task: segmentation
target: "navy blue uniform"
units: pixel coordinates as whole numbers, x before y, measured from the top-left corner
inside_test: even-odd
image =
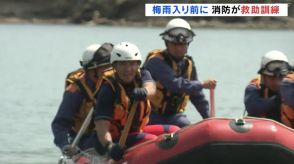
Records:
[[[174,93],[178,93],[180,94],[185,93],[190,96],[190,100],[195,107],[203,118],[208,118],[209,114],[208,101],[206,100],[202,90],[203,89],[202,85],[200,81],[198,81],[197,74],[195,66],[193,66],[192,76],[190,80],[181,76],[176,76],[172,68],[165,61],[158,58],[152,58],[146,62],[144,66],[148,70],[149,70],[151,74],[153,79],[160,82],[167,91]],[[190,124],[190,122],[183,113],[178,113],[170,115],[160,115],[154,112],[152,112],[150,119],[150,124],[172,124],[181,127],[185,126]],[[183,58],[183,60],[176,61],[177,67],[179,68],[178,71],[183,71],[186,67],[186,63]],[[174,109],[167,104],[167,110],[176,111],[176,109]]]
[[[75,87],[71,86],[70,86],[68,87],[67,87],[63,95],[63,99],[60,105],[57,113],[51,125],[54,136],[54,143],[61,149],[66,145],[71,144],[73,140],[77,133],[77,132],[73,131],[73,127],[75,123],[74,120],[77,114],[79,113],[84,100],[85,100],[85,97],[83,93]],[[94,134],[85,134],[81,139],[79,142],[78,147],[83,150],[93,147],[94,140],[96,140],[96,138],[92,135]],[[93,93],[96,88],[95,89],[95,84],[91,79],[86,76],[85,79],[86,83]]]
[[[283,80],[283,82],[282,82],[280,90],[281,90],[281,95],[284,102],[292,108],[294,108],[294,81],[288,80]]]
[[[277,92],[271,91],[271,90],[267,88],[268,90],[268,96],[265,96],[264,90],[266,89],[262,84],[260,88],[259,88],[254,84],[249,84],[246,88],[245,92],[244,103],[249,116],[258,117],[264,117],[275,120],[279,122],[280,122],[280,118],[281,116],[280,111],[281,101],[280,94]]]

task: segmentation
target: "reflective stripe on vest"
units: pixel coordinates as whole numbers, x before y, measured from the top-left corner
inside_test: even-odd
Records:
[[[294,128],[294,109],[292,108],[283,101],[281,109],[281,119],[282,123],[289,127]],[[294,82],[294,73],[290,73],[292,74],[288,74],[285,79],[289,80]]]
[[[126,123],[130,106],[131,106],[129,97],[128,96],[123,86],[116,79],[114,73],[110,75],[108,75],[103,77],[103,81],[104,79],[108,85],[109,84],[114,92],[118,94],[119,98],[119,99],[115,100],[114,109],[114,111],[111,122],[110,131],[111,134],[113,139],[119,139],[119,138],[123,129]],[[134,120],[132,126],[130,130],[132,132],[140,132],[144,126],[146,126],[149,121],[149,117],[151,110],[151,108],[150,101],[147,99],[143,101],[140,101],[138,106],[139,110],[136,111]],[[142,87],[142,82],[138,80],[136,80],[135,85],[135,87]],[[136,79],[140,79],[139,75],[140,73],[136,74]]]
[[[180,112],[184,112],[184,111],[189,99],[189,95],[188,95],[184,93],[180,94],[176,94],[169,91],[164,88],[162,84],[158,81],[156,81],[156,94],[150,98],[151,103],[152,107],[153,108],[151,109],[160,114],[172,114]],[[165,53],[161,50],[157,49],[149,53],[146,59],[147,61],[153,58],[158,58],[165,61],[172,69],[177,77],[184,77],[188,79],[189,80],[191,80],[193,64],[192,60],[187,56],[183,57],[186,63],[186,70],[182,71],[181,70],[181,74],[178,74],[178,68],[176,62],[173,61],[169,56],[164,54]],[[166,109],[168,104],[172,104],[176,107],[176,111],[171,111],[168,109]]]

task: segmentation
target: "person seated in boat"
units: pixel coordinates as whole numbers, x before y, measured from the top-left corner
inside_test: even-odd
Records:
[[[151,74],[156,83],[157,90],[155,96],[151,97],[152,112],[150,118],[150,124],[170,124],[182,127],[192,124],[184,113],[188,100],[190,100],[202,117],[204,119],[209,117],[209,110],[208,103],[203,93],[203,89],[214,89],[216,86],[216,80],[206,80],[202,82],[198,80],[195,64],[191,56],[187,55],[189,44],[192,42],[195,35],[187,21],[179,18],[176,18],[169,21],[164,32],[160,34],[165,43],[166,49],[157,49],[150,52],[147,57],[144,66]]]
[[[63,99],[60,105],[57,113],[51,125],[54,137],[54,142],[62,151],[63,155],[71,156],[77,153],[77,148],[71,145],[78,132],[79,132],[82,125],[89,112],[95,103],[95,95],[100,88],[100,84],[102,80],[102,74],[107,70],[111,70],[110,58],[110,54],[113,47],[112,43],[105,43],[101,45],[97,44],[90,45],[83,53],[82,60],[80,63],[82,67],[68,74],[66,79],[65,90],[63,95]],[[76,146],[80,149],[83,150],[93,147],[93,142],[97,138],[93,135],[91,133],[95,134],[93,119],[92,122],[88,127],[86,131]]]
[[[281,118],[282,123],[292,128],[294,128],[294,71],[293,73],[294,69],[292,65],[291,70],[291,71],[283,80],[280,89],[282,101],[283,102],[282,105],[281,113],[282,117]]]
[[[244,102],[248,116],[261,117],[272,119],[276,121],[281,122],[281,101],[280,86],[283,78],[287,76],[289,72],[289,65],[288,60],[285,54],[280,51],[274,50],[270,51],[263,56],[261,62],[261,66],[258,72],[259,75],[255,79],[251,80],[250,84],[246,87],[245,92]]]
[[[114,46],[111,56],[111,62],[114,70],[113,74],[104,76],[104,80],[101,86],[101,88],[97,96],[97,103],[95,107],[94,115],[97,134],[99,143],[96,148],[97,152],[102,155],[108,153],[110,158],[117,161],[123,158],[123,154],[125,149],[148,140],[155,139],[159,135],[165,133],[172,133],[179,129],[179,127],[166,125],[160,125],[146,126],[149,120],[149,116],[151,111],[150,106],[149,97],[155,93],[156,87],[154,82],[149,72],[143,69],[139,69],[141,61],[141,54],[137,46],[128,42],[123,42]],[[129,115],[132,110],[132,106],[134,103],[138,103],[135,107],[135,114],[131,125],[126,124]],[[123,134],[128,136],[124,148],[124,143],[117,144]],[[122,134],[123,130],[128,126],[130,126],[130,132],[128,133]]]

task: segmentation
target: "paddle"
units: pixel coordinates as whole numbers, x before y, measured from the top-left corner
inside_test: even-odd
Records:
[[[214,89],[210,89],[210,117],[215,117],[215,102]]]
[[[80,129],[73,142],[71,145],[73,147],[75,147],[78,143],[79,142],[81,137],[84,133],[85,131],[88,127],[91,121],[94,109],[93,107],[92,107],[87,116]]]
[[[97,88],[95,92],[93,94],[89,87],[88,88],[84,81],[78,80],[76,82],[77,84],[83,93],[87,98],[88,99],[93,103],[93,106],[87,115],[87,116],[84,121],[80,129],[73,142],[71,146],[74,147],[77,145],[80,140],[81,136],[83,135],[85,131],[88,127],[92,119],[93,114],[94,110],[94,105],[95,107],[96,101],[94,95],[94,94],[98,92],[98,90],[100,87],[102,83],[101,77],[100,77],[97,84],[96,88]]]
[[[127,118],[127,121],[125,126],[122,132],[122,134],[119,140],[119,145],[122,147],[124,147],[126,142],[127,137],[129,133],[131,126],[135,115],[137,104],[138,106],[138,101],[134,101],[131,107],[129,115]]]
[[[126,140],[129,134],[130,129],[135,115],[137,104],[138,106],[138,101],[134,101],[129,112],[129,115],[128,115],[126,124],[122,132],[122,134],[119,140],[119,146],[123,148],[125,146]],[[111,160],[110,163],[113,164],[117,164],[118,162],[119,161]]]
[[[71,145],[72,148],[76,147],[81,138],[85,131],[88,127],[91,121],[94,109],[93,107],[92,107],[88,114],[79,131]],[[58,164],[63,164],[72,163],[72,159],[70,157],[62,155],[59,160]]]

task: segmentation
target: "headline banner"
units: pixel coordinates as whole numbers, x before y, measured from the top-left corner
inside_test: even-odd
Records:
[[[214,16],[212,17],[219,16],[288,16],[288,4],[197,4],[145,4],[145,16]]]

